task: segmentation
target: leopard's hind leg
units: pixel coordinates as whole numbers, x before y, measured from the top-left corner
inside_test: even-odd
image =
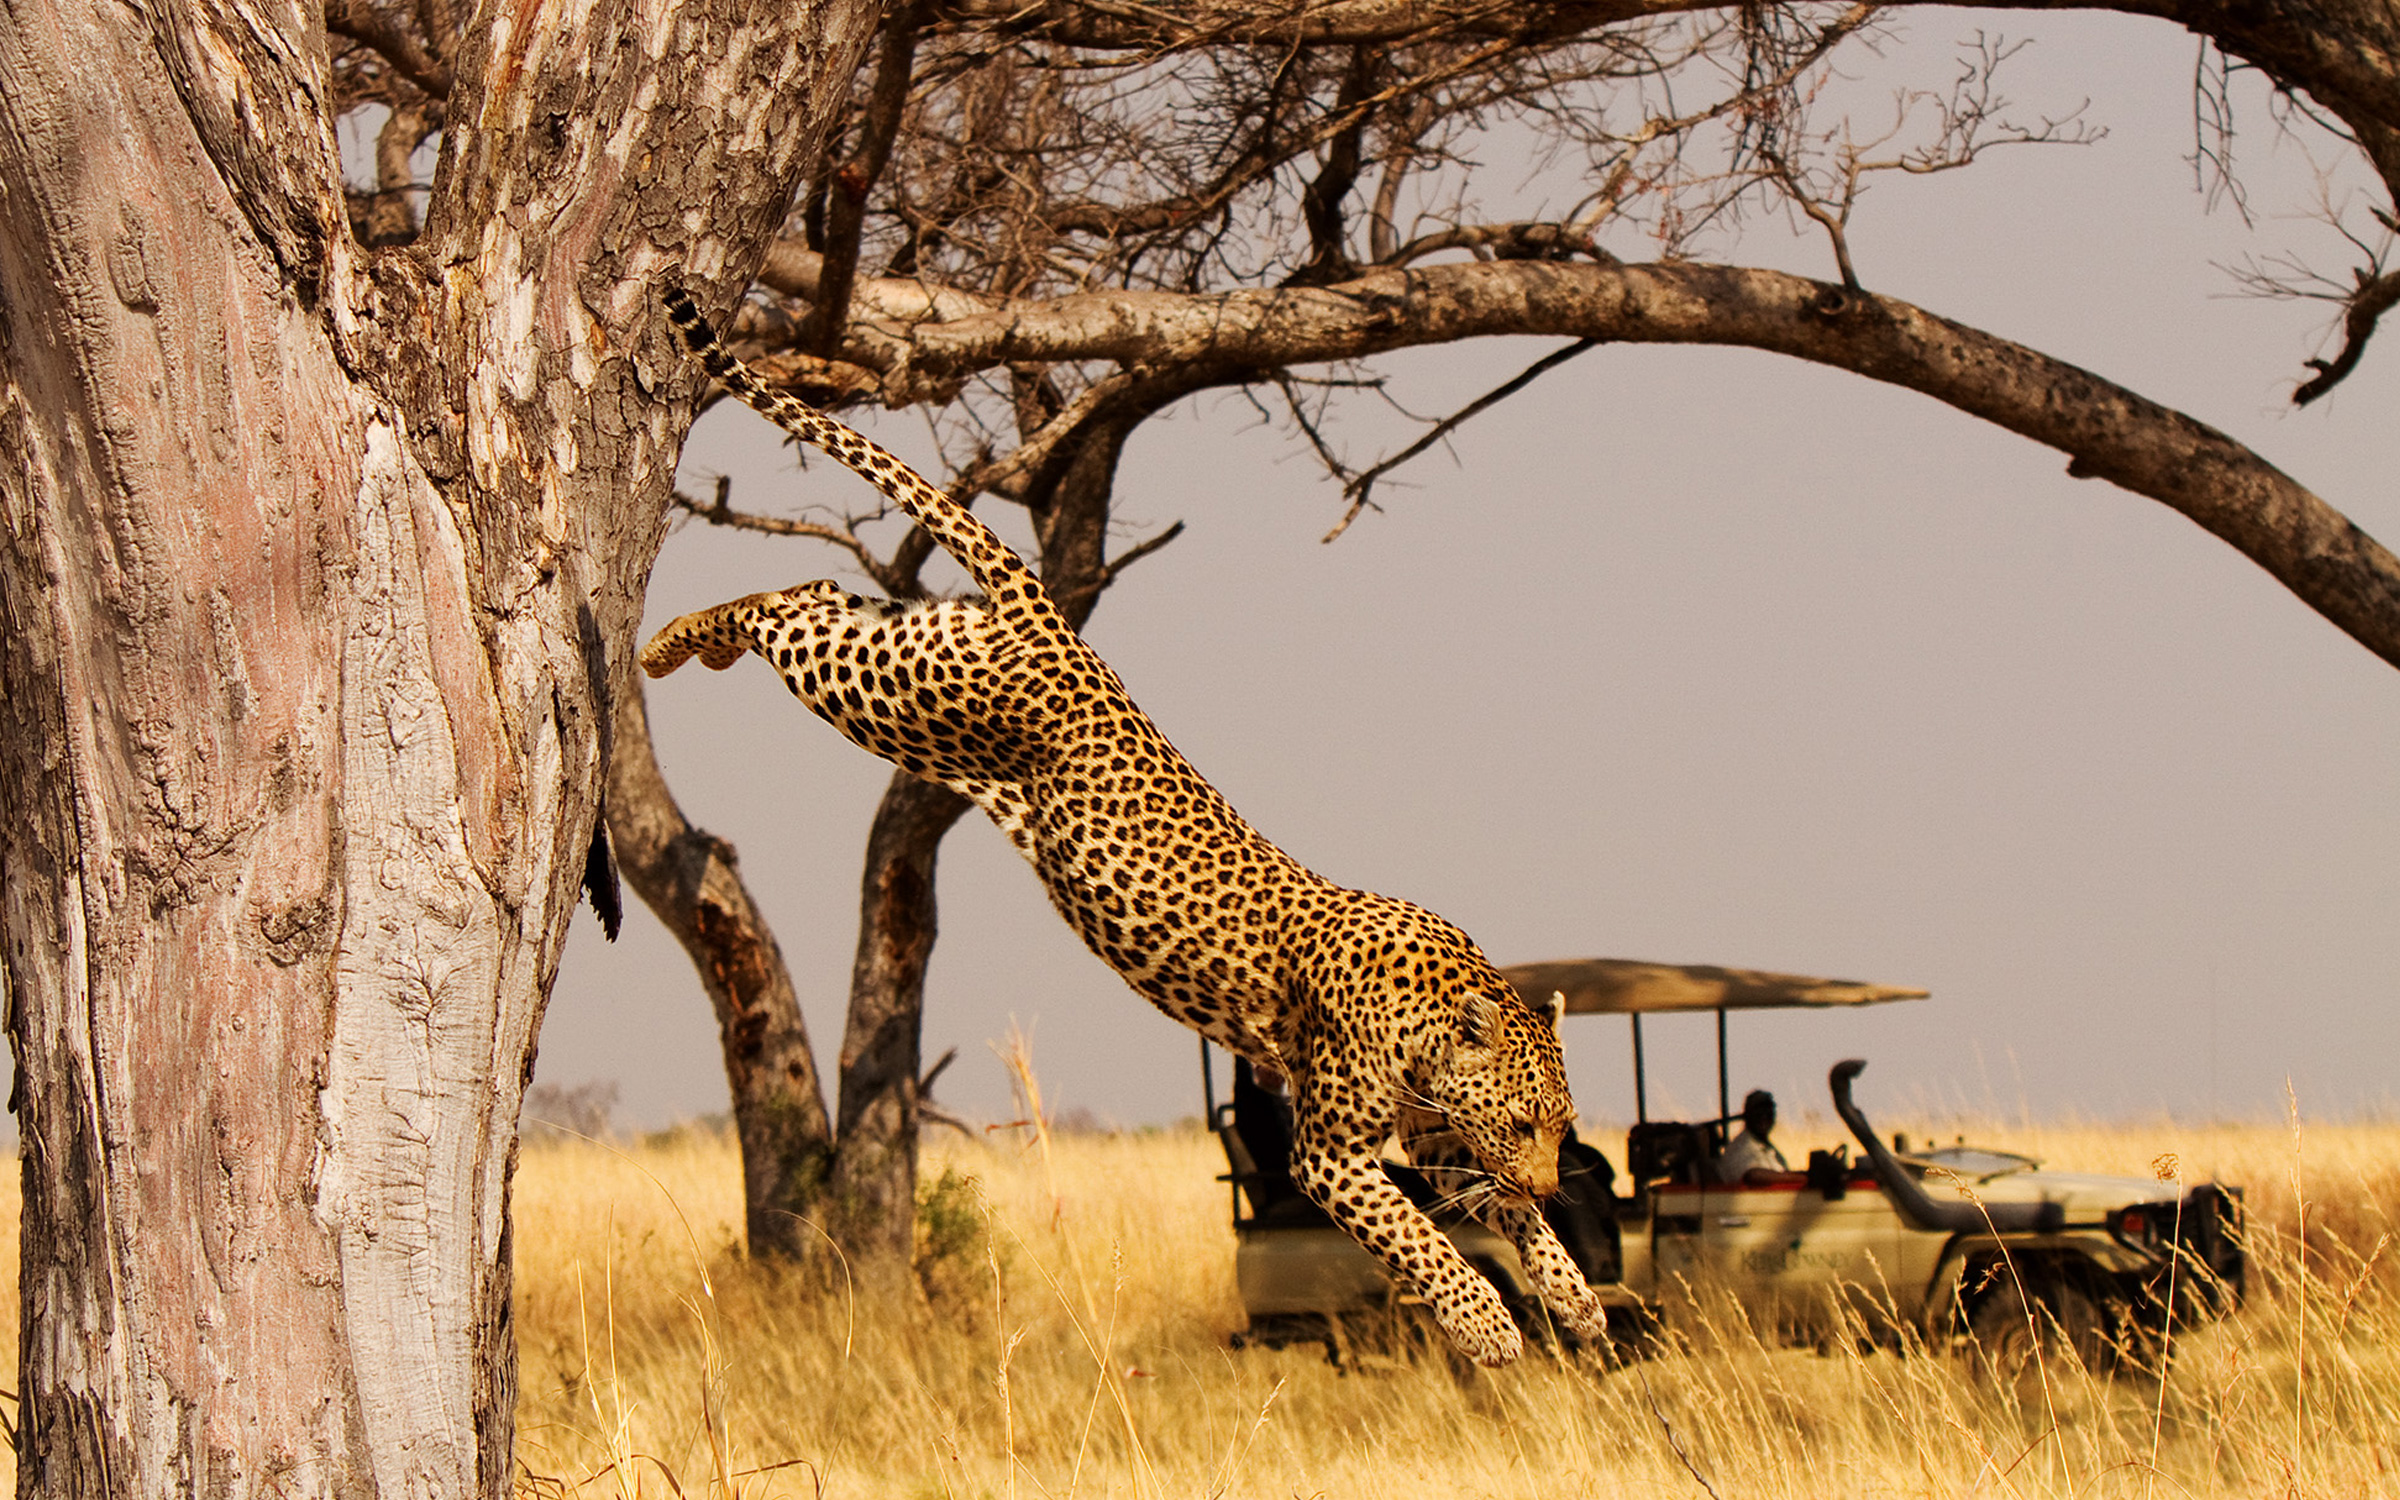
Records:
[[[679,618],[646,645],[640,659],[651,676],[663,675],[694,654],[714,668],[753,651],[774,667],[792,693],[854,743],[910,772],[964,789],[979,783],[1013,784],[1024,780],[1040,722],[1025,701],[1022,642],[979,600],[898,604],[849,593],[828,580],[752,596]],[[1022,846],[1003,809],[994,818]],[[991,812],[987,798],[966,791]]]
[[[681,616],[655,634],[638,655],[644,673],[653,678],[665,677],[695,655],[711,670],[724,671],[757,644],[752,626],[763,603],[784,597],[780,594],[756,594]]]

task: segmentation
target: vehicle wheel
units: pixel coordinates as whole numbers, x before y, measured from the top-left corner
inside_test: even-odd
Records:
[[[1520,1295],[1502,1290],[1502,1301],[1524,1341],[1525,1356],[1546,1356],[1555,1360],[1582,1346],[1582,1341],[1557,1321],[1552,1312],[1537,1296]],[[1500,1286],[1500,1279],[1479,1265],[1487,1277]]]
[[[2109,1368],[2111,1351],[2107,1319],[2097,1301],[2070,1281],[2029,1272],[2021,1279],[2004,1271],[1969,1315],[1969,1355],[1979,1379],[2028,1407],[2044,1401],[2045,1373],[2052,1379],[2081,1370],[2104,1372]]]
[[[2122,1321],[2115,1348],[2119,1371],[2135,1373],[2152,1381],[2163,1380],[2177,1352],[2176,1346],[2183,1331],[2180,1325],[2175,1327],[2172,1338],[2165,1330],[2144,1325],[2129,1317]]]

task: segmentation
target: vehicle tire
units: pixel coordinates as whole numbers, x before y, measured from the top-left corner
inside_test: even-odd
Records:
[[[2106,1373],[2112,1365],[2109,1322],[2103,1309],[2089,1293],[2072,1281],[2028,1268],[2019,1275],[2003,1270],[1969,1315],[1967,1352],[1978,1380],[2023,1406],[2038,1406],[2044,1402],[2046,1379],[2075,1378],[2079,1372]]]
[[[1607,1337],[1582,1347],[1578,1356],[1604,1370],[1624,1369],[1639,1361],[1655,1357],[1664,1352],[1663,1330],[1655,1314],[1646,1307],[1610,1307],[1607,1316]]]
[[[2132,1374],[2153,1382],[2164,1379],[2176,1355],[2181,1336],[2185,1331],[2179,1322],[2170,1331],[2140,1323],[2129,1314],[2121,1319],[2114,1346],[2119,1374]]]

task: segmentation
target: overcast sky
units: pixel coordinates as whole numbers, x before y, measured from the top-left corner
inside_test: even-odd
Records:
[[[1191,402],[1141,431],[1119,479],[1125,542],[1180,519],[1187,532],[1104,599],[1088,633],[1163,729],[1264,833],[1332,879],[1415,899],[1466,927],[1497,963],[1595,954],[1781,969],[1929,987],[1931,1001],[1864,1012],[1736,1018],[1733,1081],[1820,1110],[1831,1061],[1866,1056],[1863,1104],[2105,1116],[2280,1114],[2287,1087],[2321,1116],[2390,1108],[2400,1032],[2400,678],[2225,545],[2154,502],[2064,475],[2064,459],[1916,395],[1760,352],[1623,346],[1593,351],[1476,422],[1379,492],[1387,506],[1324,547],[1340,498],[1298,445],[1233,395]],[[1927,80],[1978,23],[2037,38],[2009,92],[2039,107],[2092,98],[2100,145],[1999,154],[1969,172],[1881,186],[1859,211],[1853,250],[1866,285],[2078,363],[2235,434],[2387,543],[2400,545],[2400,332],[2388,331],[2346,387],[2306,412],[2286,402],[2328,309],[2239,298],[2222,264],[2295,249],[2340,272],[2344,247],[2298,215],[2313,192],[2303,157],[2252,96],[2240,144],[2256,222],[2205,205],[2190,171],[2192,39],[2126,18],[1920,12],[1901,21]],[[1052,1104],[1134,1124],[1198,1111],[1197,1045],[1084,951],[994,830],[972,817],[943,846],[940,938],[928,984],[925,1056],[961,1049],[938,1097],[966,1116],[1008,1118],[1009,1090],[990,1044],[1021,1025]],[[791,962],[830,1087],[852,952],[865,830],[889,770],[803,711],[759,661],[718,676],[691,668],[649,689],[660,757],[689,817],[733,842]],[[623,1123],[649,1125],[726,1107],[712,1017],[686,959],[630,894],[625,935],[612,947],[580,916],[541,1042],[540,1082],[618,1081]],[[651,586],[651,629],[684,610],[841,571],[830,551],[688,526],[669,539]],[[797,457],[749,414],[720,406],[691,436],[683,481],[696,494],[724,471],[747,508],[864,505],[858,481]],[[1506,378],[1551,345],[1515,339],[1388,361],[1406,406],[1437,413]],[[1569,1023],[1569,1066],[1586,1116],[1631,1114],[1623,1022]],[[1654,1022],[1654,1089],[1695,1112],[1714,1100],[1706,1020]],[[1763,229],[1737,258],[1830,276],[1823,242]],[[1362,460],[1412,434],[1361,402],[1335,430]],[[879,435],[922,454],[917,418],[897,417]]]

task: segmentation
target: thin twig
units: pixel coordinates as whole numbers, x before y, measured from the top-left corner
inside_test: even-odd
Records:
[[[1147,367],[1135,364],[1094,382],[1008,455],[982,463],[957,479],[948,489],[949,496],[962,503],[972,496],[990,491],[1007,480],[1045,461],[1063,440],[1110,401],[1135,388],[1153,372]]]
[[[1185,524],[1178,520],[1160,533],[1130,548],[1105,564],[1096,578],[1079,588],[1056,591],[1055,600],[1062,608],[1068,608],[1085,598],[1095,596],[1113,586],[1124,571],[1134,563],[1166,546],[1182,534]]]
[[[1781,182],[1789,198],[1804,214],[1822,227],[1828,235],[1844,288],[1853,291],[1862,290],[1847,244],[1846,219],[1856,195],[1858,165],[1855,160],[1849,162],[1845,175],[1846,187],[1841,210],[1838,214],[1824,204],[1806,187],[1781,153],[1771,149],[1762,149],[1761,156]]]
[[[1495,404],[1519,392],[1552,369],[1598,346],[1599,340],[1587,338],[1544,356],[1514,377],[1444,419],[1406,449],[1350,480],[1345,486],[1345,494],[1352,500],[1342,519],[1321,541],[1328,544],[1337,539],[1370,504],[1371,487],[1382,475],[1416,457],[1470,419]]]
[[[1659,1404],[1644,1372],[1637,1365],[1636,1373],[1640,1380],[1650,1409],[1674,1454],[1711,1500],[1721,1500],[1714,1488],[1687,1453]]]
[[[852,530],[793,518],[771,516],[737,510],[730,505],[731,476],[718,476],[713,501],[704,505],[678,490],[672,493],[670,503],[680,510],[709,524],[771,536],[800,537],[823,541],[844,550],[875,583],[895,598],[918,598],[924,591],[913,582],[913,571],[903,566],[900,557],[889,561],[876,556]]]

